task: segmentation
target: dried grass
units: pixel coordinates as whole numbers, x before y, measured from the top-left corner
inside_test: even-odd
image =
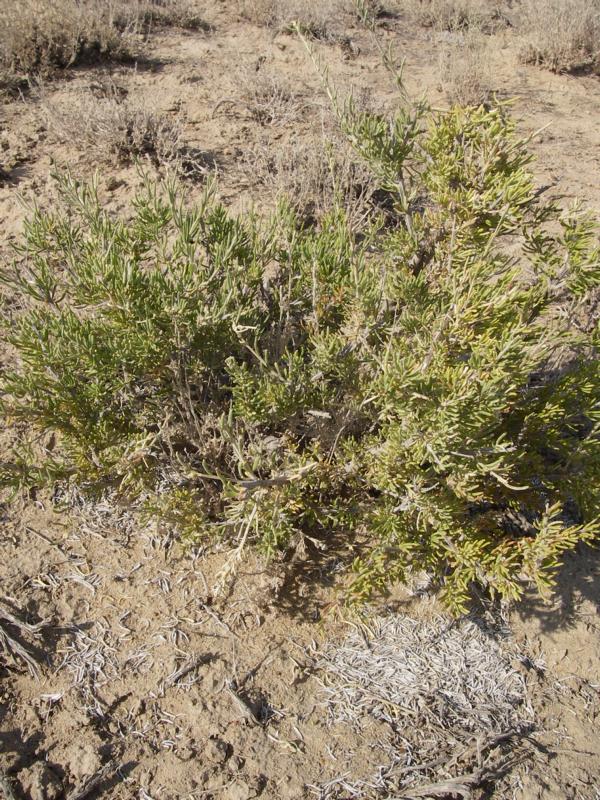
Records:
[[[46,623],[30,624],[17,617],[4,603],[0,603],[0,649],[14,661],[24,663],[33,677],[38,677],[38,662],[26,640],[27,634],[36,636]]]
[[[522,27],[525,39],[522,56],[525,61],[541,65],[555,72],[571,72],[591,67],[600,63],[600,0],[523,0],[522,15]]]
[[[189,30],[211,32],[213,28],[199,11],[197,0],[146,0],[140,4],[141,8],[141,16],[146,25],[159,25],[177,27]]]
[[[474,31],[468,31],[463,34],[455,34],[457,40],[447,44],[440,53],[439,68],[440,84],[450,101],[459,105],[478,106],[488,101],[492,93],[492,73],[487,42],[482,35]]]
[[[350,152],[348,146],[342,141],[327,141],[316,136],[311,142],[296,138],[275,144],[266,142],[256,145],[246,156],[247,169],[257,182],[266,187],[273,196],[288,199],[301,217],[308,221],[318,219],[338,202],[345,208],[350,224],[356,224],[368,211],[374,203],[377,186],[372,174],[367,167]]]
[[[316,664],[321,672],[323,702],[331,724],[345,724],[362,731],[373,719],[388,726],[387,761],[375,776],[353,783],[342,777],[314,788],[321,798],[372,796],[372,792],[397,792],[402,797],[438,796],[443,788],[443,795],[471,796],[461,792],[461,787],[472,788],[508,756],[500,750],[530,729],[531,717],[524,678],[512,665],[498,638],[472,621],[449,623],[440,619],[429,622],[420,622],[397,615],[370,620],[369,630],[357,629],[343,642],[326,644]]]
[[[137,53],[139,34],[145,34],[152,25],[177,25],[196,29],[209,27],[198,14],[193,0],[140,0],[134,3],[121,0],[20,0],[17,8],[11,0],[0,0],[0,82],[7,88],[18,83],[19,76],[28,77],[34,74],[48,74],[57,69],[64,69],[83,62],[102,60],[119,60],[131,57]]]
[[[340,14],[348,10],[349,4],[341,0],[238,0],[238,5],[240,12],[246,19],[254,24],[271,27],[281,30],[289,29],[295,21],[305,34],[318,39],[327,39],[332,38],[332,30]]]
[[[319,665],[327,677],[324,689],[330,720],[358,725],[368,715],[392,724],[402,717],[422,716],[445,729],[471,734],[479,731],[498,733],[516,725],[522,718],[522,708],[526,695],[523,677],[510,664],[498,641],[471,620],[455,623],[439,619],[430,623],[418,622],[406,617],[392,615],[370,621],[367,639],[360,631],[353,632],[342,644],[330,644],[323,650]]]
[[[55,503],[69,510],[77,519],[77,538],[86,539],[90,537],[105,539],[109,539],[124,547],[128,547],[131,540],[136,533],[143,535],[144,527],[134,509],[128,504],[124,506],[113,491],[108,491],[98,498],[90,499],[76,486],[69,484],[62,484],[56,487],[55,496]]]
[[[353,14],[360,22],[365,23],[370,27],[372,22],[383,16],[394,13],[393,9],[379,0],[349,0],[348,4]]]
[[[60,141],[76,145],[80,149],[93,156],[95,161],[105,161],[118,164],[125,164],[139,158],[146,158],[156,166],[169,165],[174,171],[187,175],[202,172],[204,168],[199,157],[195,159],[193,153],[184,143],[182,119],[155,112],[143,99],[128,99],[114,83],[95,84],[92,89],[77,88],[57,98],[42,95],[42,109],[49,132]]]
[[[274,71],[262,68],[252,69],[242,68],[235,74],[233,82],[239,99],[224,100],[219,103],[220,107],[235,109],[243,108],[248,112],[252,120],[262,125],[275,126],[284,126],[297,121],[302,114],[303,104],[301,97]]]
[[[3,69],[14,74],[27,74],[40,71],[44,72],[54,68],[65,68],[85,60],[104,57],[111,58],[121,58],[130,52],[129,35],[136,20],[113,16],[112,4],[101,4],[98,0],[78,3],[73,0],[21,0],[18,14],[12,0],[0,0],[0,63]]]
[[[86,630],[76,627],[71,641],[66,648],[58,670],[65,669],[71,676],[73,685],[80,695],[86,714],[91,717],[102,718],[104,714],[104,706],[98,695],[99,689],[117,679],[119,675],[118,654],[118,640],[105,624],[95,620]]]
[[[491,32],[506,23],[501,12],[499,3],[490,2],[490,0],[412,0],[408,4],[408,9],[413,17],[422,25],[440,30],[453,31],[474,28],[486,32]]]

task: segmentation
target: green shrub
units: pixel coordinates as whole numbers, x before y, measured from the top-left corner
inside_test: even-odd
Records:
[[[208,190],[199,206],[188,207],[174,185],[158,188],[148,181],[128,221],[112,217],[100,204],[94,188],[64,176],[59,182],[65,207],[32,214],[18,258],[3,281],[18,300],[7,331],[19,362],[3,379],[3,409],[10,418],[58,435],[52,458],[32,463],[25,451],[3,470],[5,482],[69,479],[93,491],[117,490],[193,537],[219,535],[243,547],[254,542],[268,555],[297,546],[306,538],[327,550],[344,541],[353,554],[350,595],[362,600],[419,568],[435,575],[451,608],[463,609],[474,581],[509,598],[520,595],[523,576],[546,588],[562,552],[596,536],[600,469],[598,331],[572,325],[600,280],[600,261],[593,221],[576,209],[564,216],[534,189],[527,148],[502,110],[401,111],[393,122],[346,106],[342,125],[360,155],[368,161],[391,202],[385,216],[374,215],[358,230],[349,227],[343,209],[334,209],[314,228],[301,227],[285,206],[266,222],[253,216],[231,217]]]

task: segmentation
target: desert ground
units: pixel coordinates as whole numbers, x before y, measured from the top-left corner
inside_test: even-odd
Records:
[[[425,584],[414,583],[373,604],[370,620],[360,621],[345,610],[335,589],[335,560],[326,560],[304,577],[301,566],[247,559],[227,592],[216,597],[213,586],[228,553],[226,547],[182,544],[170,529],[140,521],[123,508],[89,502],[75,492],[65,498],[44,490],[6,495],[0,507],[0,617],[8,637],[0,654],[0,794],[8,800],[80,800],[93,797],[149,800],[458,797],[527,800],[600,799],[600,561],[595,550],[582,546],[564,560],[553,595],[544,601],[533,594],[500,609],[481,598],[466,619],[454,621]],[[126,214],[140,181],[140,163],[153,174],[178,173],[193,200],[216,175],[219,196],[229,207],[267,213],[281,193],[290,193],[307,219],[318,218],[331,193],[327,165],[334,159],[345,192],[363,175],[344,146],[314,61],[296,33],[261,15],[261,4],[198,0],[196,25],[159,24],[135,37],[135,58],[92,62],[38,75],[3,96],[0,109],[0,207],[2,260],[9,260],[32,202],[51,209],[55,197],[51,172],[67,167],[80,178],[97,174],[101,198],[113,212]],[[389,44],[404,60],[404,77],[409,94],[443,108],[453,102],[508,101],[521,133],[530,137],[537,181],[567,204],[576,198],[600,213],[600,77],[595,68],[558,72],[524,61],[518,2],[509,2],[475,33],[423,22],[410,3],[383,3],[372,29],[346,7],[312,3],[316,34],[310,45],[333,85],[371,107],[392,112],[397,96],[380,54]],[[413,623],[439,654],[437,679],[453,674],[459,696],[499,697],[503,717],[434,721],[435,689],[424,689],[401,719],[374,712],[366,688],[353,695],[340,669],[343,653],[359,653],[365,629],[376,637],[410,636]],[[122,114],[153,121],[153,146],[141,147],[137,165],[122,148]],[[0,434],[2,449],[8,453],[17,434],[7,421]],[[384,627],[390,617],[412,622],[398,634]],[[444,643],[452,633],[456,660],[444,660]],[[471,669],[482,679],[475,688],[459,677]],[[14,356],[6,346],[0,354],[3,368]],[[342,714],[336,704],[342,691],[348,705]],[[384,669],[380,680],[389,690],[391,677]]]

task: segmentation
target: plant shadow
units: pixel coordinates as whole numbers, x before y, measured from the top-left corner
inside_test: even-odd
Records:
[[[296,619],[318,622],[324,614],[344,603],[344,591],[341,585],[350,572],[352,564],[368,546],[366,542],[362,542],[345,531],[337,531],[328,533],[326,540],[305,539],[301,554],[296,553],[292,558],[282,564],[282,581],[274,604],[278,610]]]
[[[318,622],[323,614],[344,604],[343,576],[348,574],[355,559],[368,549],[368,542],[351,541],[344,533],[328,538],[326,549],[308,540],[301,558],[293,558],[281,565],[281,581],[275,604],[278,610],[296,619]],[[546,633],[574,627],[583,614],[596,618],[588,621],[600,631],[600,547],[579,544],[574,551],[565,555],[562,565],[556,571],[553,591],[549,597],[541,597],[534,586],[527,587],[522,598],[513,608],[523,620],[538,619],[540,630]],[[420,594],[432,595],[441,587],[434,581],[421,592],[411,591],[406,597],[403,586],[391,587],[389,595],[373,597],[373,602],[393,613],[410,613],[416,596]],[[490,618],[490,610],[498,603],[476,591],[469,606],[469,614],[479,618]]]
[[[541,631],[552,632],[561,629],[573,627],[581,613],[581,606],[587,602],[591,604],[598,619],[598,627],[600,631],[600,548],[581,544],[574,551],[566,555],[562,564],[556,572],[554,589],[550,598],[545,600],[532,589],[527,591],[518,606],[518,611],[523,619],[535,618],[539,620]]]

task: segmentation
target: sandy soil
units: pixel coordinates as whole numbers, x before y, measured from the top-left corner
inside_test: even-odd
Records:
[[[319,581],[292,586],[282,570],[247,563],[228,597],[215,600],[210,589],[226,554],[184,550],[167,532],[140,525],[108,508],[59,510],[47,495],[15,499],[0,506],[0,593],[3,606],[31,624],[44,623],[37,633],[23,634],[39,664],[36,676],[8,658],[0,660],[0,767],[15,780],[15,796],[37,800],[84,797],[248,800],[253,797],[292,799],[319,796],[315,787],[344,774],[356,779],[371,775],[378,766],[373,740],[346,726],[329,727],[311,657],[323,642],[341,639],[350,624],[339,610],[333,588],[333,564],[323,563]],[[109,162],[74,138],[64,142],[48,124],[45,108],[56,108],[109,79],[129,94],[181,123],[187,145],[206,173],[218,169],[220,193],[231,207],[271,207],[278,184],[257,167],[257,154],[292,151],[336,131],[329,105],[303,45],[294,37],[248,23],[229,0],[206,7],[213,32],[156,31],[146,45],[147,59],[139,64],[82,68],[0,108],[0,164],[9,175],[0,186],[3,253],[17,236],[24,216],[20,196],[51,204],[50,168],[55,161],[86,177],[98,168],[101,193],[115,210],[124,210],[140,178],[134,167]],[[553,599],[545,604],[532,596],[509,612],[512,647],[528,655],[519,665],[526,679],[535,727],[526,759],[469,797],[600,799],[600,564],[597,553],[582,549],[567,559]],[[532,142],[540,184],[548,184],[568,202],[577,197],[599,210],[600,77],[555,75],[518,61],[518,44],[509,28],[498,31],[489,41],[495,89],[501,97],[515,97],[514,113],[524,134],[544,129]],[[337,87],[352,87],[375,105],[391,109],[395,95],[370,33],[351,19],[339,19],[337,38],[314,45]],[[420,28],[401,15],[385,19],[379,32],[384,44],[391,40],[406,60],[405,74],[410,92],[426,95],[435,106],[447,105],[438,73],[439,55],[449,35]],[[267,71],[285,84],[293,96],[269,119],[257,120],[246,89],[253,75]],[[420,617],[441,613],[434,598],[402,594],[386,607]],[[202,174],[189,181],[191,196],[202,191]],[[8,448],[13,434],[5,429],[1,442]]]

